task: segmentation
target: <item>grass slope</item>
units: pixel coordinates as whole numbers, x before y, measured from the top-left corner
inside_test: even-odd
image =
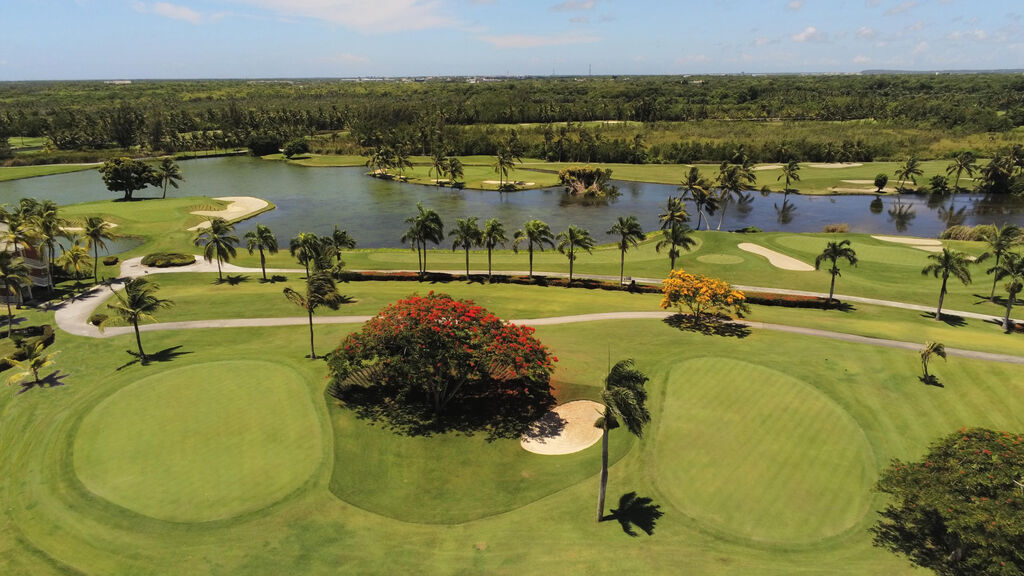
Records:
[[[20,166],[10,167],[0,167],[0,182],[19,179],[36,177],[95,169],[97,164],[45,164],[43,165]]]

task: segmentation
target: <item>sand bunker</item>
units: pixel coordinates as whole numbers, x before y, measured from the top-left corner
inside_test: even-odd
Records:
[[[522,435],[521,445],[526,451],[546,455],[563,455],[581,451],[591,446],[601,439],[602,430],[593,425],[602,416],[604,408],[602,404],[587,400],[568,402],[556,407],[530,425],[530,429]]]
[[[875,187],[868,188],[834,187],[832,187],[828,190],[833,193],[854,194],[875,194],[879,193]],[[887,187],[882,190],[882,193],[890,194],[895,193],[895,188]]]
[[[831,169],[846,168],[858,167],[864,165],[861,163],[811,163],[806,165],[811,168]]]
[[[510,182],[516,186],[532,186],[536,184],[533,182],[516,181],[518,182]],[[501,181],[495,180],[486,180],[482,183],[492,185],[499,185],[503,183]],[[507,181],[503,184],[510,184]]]
[[[193,211],[192,214],[213,218],[219,217],[230,221],[242,219],[262,211],[270,204],[267,201],[253,197],[241,196],[243,197],[219,197],[214,199],[230,203],[225,209],[212,211]],[[193,231],[205,229],[210,226],[209,220],[187,229]]]
[[[813,271],[814,267],[796,259],[753,243],[741,243],[737,247],[742,250],[764,257],[774,266],[781,269],[792,271]]]
[[[933,239],[893,236],[873,235],[872,238],[883,241],[888,242],[906,245],[919,250],[930,252],[941,252],[943,249],[943,245],[939,240]]]
[[[73,227],[62,227],[62,230],[69,232],[84,232],[84,228],[75,226]],[[115,228],[119,225],[117,223],[105,222],[109,228]]]
[[[767,165],[762,165],[754,167],[753,170],[756,171],[777,170],[782,168],[782,165],[778,164],[769,164]]]
[[[874,180],[863,180],[849,179],[845,179],[840,181],[842,182],[851,184],[868,185],[874,185]]]

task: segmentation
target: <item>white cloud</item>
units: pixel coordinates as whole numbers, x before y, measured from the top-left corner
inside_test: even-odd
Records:
[[[923,30],[925,27],[925,23],[922,21],[917,21],[910,25],[905,29],[910,32],[917,32]]]
[[[871,60],[868,56],[858,55],[853,58],[853,63],[858,64],[864,64],[870,62]]]
[[[929,45],[927,42],[923,41],[917,44],[912,51],[912,55],[918,55],[927,52]]]
[[[281,16],[306,18],[318,20],[365,32],[391,32],[409,30],[417,30],[453,26],[456,22],[441,12],[440,0],[375,0],[370,8],[364,0],[231,0],[236,3],[277,12]]]
[[[791,39],[795,42],[822,41],[826,40],[826,35],[818,30],[813,26],[809,26],[802,31],[792,36]]]
[[[557,12],[573,11],[592,10],[596,4],[596,0],[566,0],[551,7],[550,10]]]
[[[895,15],[904,13],[909,11],[918,5],[918,2],[915,0],[908,0],[894,6],[885,12],[885,15]]]
[[[791,0],[787,5],[788,10],[793,11],[797,11],[802,8],[804,4],[804,0]]]
[[[868,39],[874,38],[876,34],[875,30],[869,27],[863,26],[857,30],[856,34],[859,38]]]
[[[203,18],[200,13],[186,6],[178,5],[166,2],[158,2],[148,5],[143,2],[137,1],[132,3],[132,7],[136,12],[143,13],[150,13],[171,19],[186,21],[195,24],[200,24]]]
[[[581,34],[557,35],[524,35],[512,34],[510,35],[502,35],[480,36],[478,39],[500,49],[534,48],[552,46],[598,43],[602,39],[596,36]]]
[[[989,37],[988,33],[982,29],[973,29],[975,30],[965,31],[956,30],[951,32],[946,35],[946,39],[953,41],[968,40],[972,39],[978,41],[986,41]]]

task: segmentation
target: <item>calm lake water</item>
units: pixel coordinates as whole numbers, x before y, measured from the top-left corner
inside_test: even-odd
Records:
[[[603,205],[587,205],[567,199],[561,188],[505,193],[457,190],[384,181],[365,176],[363,168],[309,168],[250,158],[235,157],[191,160],[180,163],[186,179],[178,190],[170,190],[168,195],[223,196],[255,196],[273,202],[278,208],[238,225],[240,235],[260,223],[270,226],[282,243],[301,231],[329,234],[335,225],[348,230],[363,247],[401,247],[399,239],[406,228],[405,219],[415,213],[417,201],[439,212],[448,227],[459,217],[500,218],[509,234],[527,220],[537,217],[547,222],[556,233],[572,223],[586,228],[601,242],[612,239],[604,234],[619,216],[636,215],[646,230],[657,229],[657,216],[668,196],[678,194],[676,186],[617,181],[622,196]],[[726,210],[722,231],[754,225],[766,231],[819,232],[826,224],[846,222],[852,232],[899,234],[935,237],[954,219],[968,225],[1013,223],[1024,225],[1024,198],[960,195],[955,198],[937,199],[913,195],[877,198],[873,196],[809,196],[773,194],[764,197],[754,191],[747,204],[731,203]],[[97,171],[87,171],[0,183],[0,203],[13,203],[22,197],[53,200],[61,204],[110,199],[113,195],[105,189]],[[136,196],[159,196],[159,191],[152,189]],[[689,205],[693,227],[697,224],[696,210]],[[711,217],[712,229],[719,225],[718,213]]]

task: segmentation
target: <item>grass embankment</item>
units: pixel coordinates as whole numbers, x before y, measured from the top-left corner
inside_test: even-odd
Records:
[[[87,170],[96,168],[98,164],[45,164],[43,165],[0,167],[0,182],[28,178],[73,172]]]
[[[542,327],[537,334],[560,358],[554,379],[558,399],[597,398],[608,349],[614,358],[634,357],[650,377],[652,423],[642,441],[614,431],[609,507],[628,491],[652,498],[664,513],[652,538],[628,538],[616,523],[592,521],[600,449],[594,446],[574,457],[539,456],[522,451],[515,440],[482,441],[476,436],[403,437],[324,402],[324,364],[306,360],[305,327],[206,330],[145,334],[149,352],[164,351],[161,361],[142,367],[122,351],[135,345],[131,334],[104,341],[61,335],[56,345],[65,386],[0,396],[0,472],[4,476],[0,568],[4,573],[134,573],[252,574],[274,572],[389,574],[409,570],[445,574],[471,566],[473,572],[591,573],[594,566],[665,574],[685,563],[694,572],[712,574],[791,573],[808,567],[843,574],[910,574],[909,565],[871,546],[867,529],[883,499],[869,489],[879,470],[893,457],[918,458],[932,439],[964,425],[1024,429],[1024,367],[955,359],[934,368],[945,389],[921,385],[916,353],[755,330],[744,339],[713,337],[676,330],[659,321],[621,321]],[[194,481],[170,487],[180,465],[199,478],[245,476],[274,458],[206,458],[206,444],[253,428],[302,428],[322,447],[320,460],[297,490],[273,502],[244,483],[227,498],[250,505],[229,508],[236,516],[206,523],[168,522],[108,502],[81,482],[82,459],[101,458],[107,467],[149,477],[153,492],[167,490],[198,503],[204,490],[231,490]],[[89,422],[145,387],[184,386],[199,380],[216,384],[210,392],[136,403],[116,434],[91,435]],[[177,417],[181,421],[217,422],[217,429],[169,427],[161,442],[179,441],[152,461],[156,471],[141,470],[131,456],[149,441],[147,426]],[[297,387],[290,376],[276,389],[247,384],[265,371],[250,362],[225,371],[224,360],[256,358],[277,365],[305,382]],[[316,408],[285,418],[262,408],[280,394]],[[334,342],[354,327],[319,326],[320,340]],[[132,500],[155,506],[165,498],[138,492]],[[202,513],[187,503],[178,513]],[[204,404],[227,400],[218,410]],[[92,455],[77,451],[87,441]]]

